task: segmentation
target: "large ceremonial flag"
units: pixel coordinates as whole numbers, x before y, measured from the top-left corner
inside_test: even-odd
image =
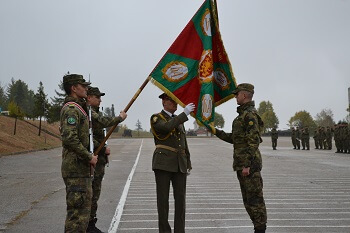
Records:
[[[190,103],[194,103],[196,107],[192,115],[201,122],[206,125],[214,121],[215,113],[215,107],[234,97],[232,92],[237,86],[228,57],[224,48],[220,33],[216,3],[211,0],[206,0],[165,54],[154,69],[150,75],[151,81],[180,105],[183,107]]]

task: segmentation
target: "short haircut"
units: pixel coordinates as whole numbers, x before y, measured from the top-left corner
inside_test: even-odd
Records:
[[[245,93],[243,94],[245,94],[247,98],[252,99],[253,97],[253,93],[252,93],[248,91],[243,91],[245,90],[241,91]]]
[[[75,84],[65,83],[67,84],[63,84],[64,92],[65,90],[66,95],[70,95],[71,93],[71,88],[72,86],[76,86],[79,84]]]

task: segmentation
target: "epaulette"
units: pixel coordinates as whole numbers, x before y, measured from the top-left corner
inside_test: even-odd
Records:
[[[77,108],[87,119],[88,117],[88,116],[84,109],[78,104],[74,102],[68,102],[62,107],[61,112],[62,112],[65,107],[69,106],[70,108],[73,107]]]

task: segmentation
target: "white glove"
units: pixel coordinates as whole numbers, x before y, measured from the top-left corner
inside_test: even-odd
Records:
[[[195,105],[193,103],[189,103],[191,104],[186,105],[184,109],[184,113],[187,115],[189,115],[191,111],[192,112],[195,108]]]

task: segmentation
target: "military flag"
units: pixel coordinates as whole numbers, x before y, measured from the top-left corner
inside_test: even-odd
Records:
[[[234,97],[232,92],[237,86],[228,57],[222,42],[219,26],[216,1],[206,0],[202,5],[171,46],[149,76],[152,82],[179,104],[183,107],[190,103],[194,103],[197,107],[192,114],[197,120],[206,125],[214,121],[215,113],[215,107]]]

